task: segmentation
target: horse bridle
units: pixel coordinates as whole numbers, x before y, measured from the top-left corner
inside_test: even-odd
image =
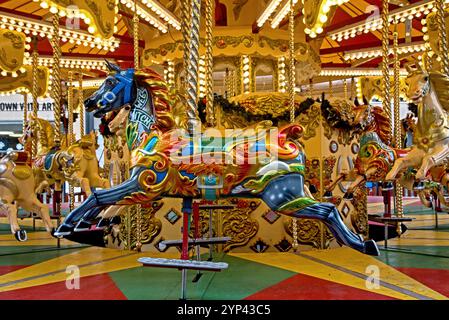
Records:
[[[111,91],[107,91],[98,102],[97,104],[103,107],[115,101],[118,94],[122,91],[124,91],[124,105],[130,102],[132,98],[132,94],[134,77],[134,73],[135,73],[134,69],[127,69],[126,71],[122,71],[114,76],[118,83]]]

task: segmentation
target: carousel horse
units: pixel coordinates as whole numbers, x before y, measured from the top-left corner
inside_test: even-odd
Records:
[[[332,192],[338,184],[344,181],[352,181],[345,194],[343,199],[352,200],[354,192],[366,182],[378,182],[385,181],[387,173],[391,170],[395,162],[407,156],[411,149],[397,149],[389,146],[391,137],[391,129],[388,123],[388,118],[382,108],[365,105],[354,108],[354,123],[359,123],[363,128],[363,132],[360,139],[360,149],[354,162],[354,169],[348,172],[344,172],[334,181],[326,187],[325,198],[332,198]],[[427,195],[431,192],[435,193],[443,204],[447,203],[442,192],[445,190],[440,186],[445,186],[449,187],[449,175],[443,165],[432,168],[429,172],[429,179],[436,183],[429,184],[425,190],[416,190],[421,202],[427,207],[433,206]],[[407,168],[400,177],[399,181],[402,186],[409,190],[414,190],[414,184],[415,180],[413,168]]]
[[[55,232],[49,215],[49,208],[38,200],[36,193],[40,191],[36,189],[36,184],[32,169],[30,165],[29,156],[28,152],[10,152],[0,160],[0,206],[6,208],[12,234],[14,234],[18,241],[27,241],[27,232],[19,227],[17,215],[19,206],[28,211],[36,213],[41,217],[47,231],[51,233]]]
[[[24,135],[21,140],[26,149],[30,149],[32,141],[35,138],[37,142],[37,154],[34,160],[33,167],[35,173],[36,181],[39,185],[38,189],[45,189],[55,183],[60,183],[65,180],[75,186],[80,186],[87,196],[91,194],[91,189],[96,187],[103,188],[109,188],[110,185],[108,180],[100,177],[98,161],[96,155],[97,144],[96,139],[96,134],[93,132],[84,136],[73,144],[68,147],[62,145],[60,149],[56,148],[54,137],[54,128],[48,121],[31,116]]]
[[[86,230],[94,223],[102,210],[113,205],[130,205],[147,203],[165,197],[183,197],[183,212],[191,212],[192,200],[196,198],[214,200],[220,197],[230,197],[261,198],[272,210],[291,217],[317,219],[326,225],[339,243],[350,247],[366,254],[379,255],[376,243],[372,240],[364,241],[362,237],[352,232],[344,223],[336,207],[330,203],[321,203],[315,200],[304,183],[305,155],[298,140],[302,133],[302,127],[293,123],[276,132],[269,121],[255,126],[251,134],[236,133],[231,137],[213,139],[205,133],[197,132],[192,133],[178,128],[172,114],[172,100],[167,85],[159,75],[148,69],[136,71],[132,69],[122,70],[118,66],[108,63],[111,72],[97,92],[85,101],[86,108],[98,118],[114,113],[120,128],[126,130],[127,144],[132,151],[130,179],[106,190],[94,191],[90,197],[68,215],[54,234],[59,237],[68,236],[74,232]]]
[[[409,167],[418,168],[415,177],[417,181],[421,181],[425,180],[429,170],[444,163],[449,156],[449,78],[448,76],[438,72],[427,72],[423,71],[417,62],[418,70],[412,70],[409,67],[409,74],[407,78],[408,90],[407,96],[418,106],[417,116],[418,120],[414,132],[413,144],[410,151],[403,157],[398,158],[391,169],[386,176],[387,181],[395,180],[399,172]]]

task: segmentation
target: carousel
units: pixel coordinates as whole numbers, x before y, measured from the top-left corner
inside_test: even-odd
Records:
[[[448,300],[449,197],[449,58],[448,47],[449,7],[444,0],[301,0],[2,0],[0,8],[0,299],[358,299]]]

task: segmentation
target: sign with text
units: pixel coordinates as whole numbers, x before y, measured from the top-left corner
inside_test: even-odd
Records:
[[[23,121],[24,101],[24,96],[20,94],[15,94],[17,95],[12,95],[0,97],[0,121]],[[53,99],[49,98],[38,98],[38,116],[44,119],[49,120],[53,119],[53,105],[54,107]],[[31,95],[28,95],[28,99],[27,108],[28,112],[32,112],[33,108],[32,98]]]

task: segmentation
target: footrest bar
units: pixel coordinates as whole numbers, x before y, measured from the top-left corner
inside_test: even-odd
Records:
[[[220,271],[228,268],[228,264],[223,262],[198,261],[192,260],[172,259],[158,258],[154,258],[146,257],[144,258],[139,258],[138,261],[144,265],[142,266],[151,267],[171,268],[184,269],[201,270],[210,271]]]

